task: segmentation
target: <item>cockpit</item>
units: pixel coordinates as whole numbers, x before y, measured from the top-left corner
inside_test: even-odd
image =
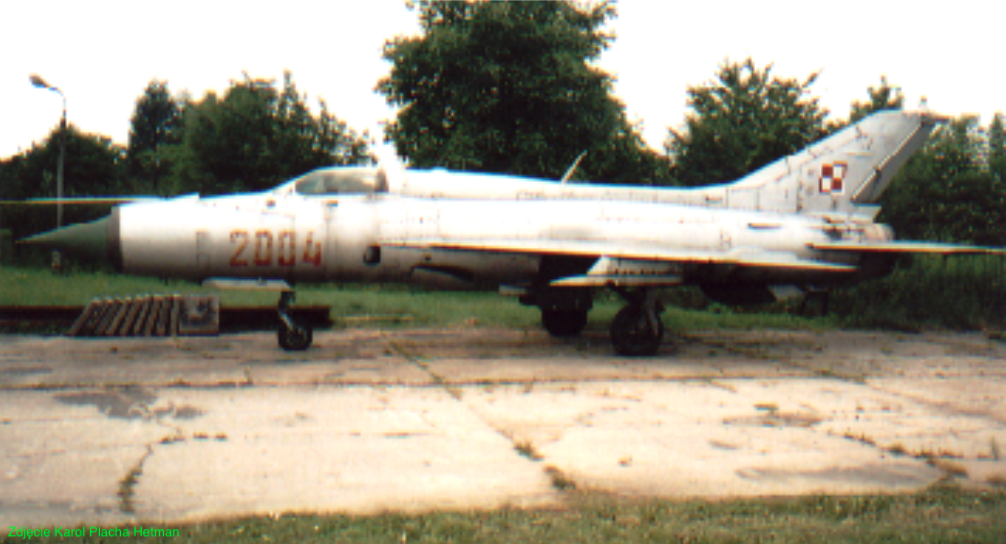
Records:
[[[278,187],[273,191],[278,194],[319,195],[372,194],[388,192],[388,181],[384,170],[377,166],[341,166],[317,169]]]

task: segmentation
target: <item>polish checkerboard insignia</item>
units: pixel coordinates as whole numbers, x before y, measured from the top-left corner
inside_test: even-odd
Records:
[[[823,164],[821,168],[820,183],[820,193],[825,194],[842,194],[844,191],[844,178],[848,170],[848,164],[843,162],[834,162],[836,163]]]

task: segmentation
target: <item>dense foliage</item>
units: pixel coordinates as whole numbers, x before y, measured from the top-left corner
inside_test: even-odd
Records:
[[[180,143],[183,126],[182,103],[171,95],[166,82],[152,80],[137,103],[131,121],[128,150],[128,167],[129,175],[137,188],[149,188],[149,192],[156,194],[160,188],[160,181],[170,173],[170,163],[166,158],[168,147]]]
[[[881,200],[883,210],[879,220],[890,223],[901,238],[971,243],[982,245],[1006,245],[1006,183],[1003,179],[1001,161],[1002,143],[995,143],[994,130],[982,130],[975,117],[962,117],[937,128],[922,150],[916,153],[897,176]],[[1001,128],[1001,115],[996,117]]]
[[[879,111],[893,109],[903,109],[904,105],[904,95],[900,88],[892,87],[887,80],[886,76],[882,76],[880,85],[876,87],[871,86],[868,89],[869,100],[864,102],[857,100],[852,103],[848,124],[855,123],[873,113]]]
[[[69,123],[67,127],[64,173],[64,196],[112,195],[122,192],[127,184],[125,172],[127,149],[112,142],[110,138],[81,132],[75,125]],[[29,198],[54,198],[57,194],[57,169],[60,152],[58,127],[42,145],[34,145],[28,150],[5,161],[0,161],[0,200],[23,200]],[[34,233],[55,228],[57,221],[57,206],[1,206],[0,211],[0,228],[11,230],[15,239]],[[92,220],[108,210],[86,209],[72,206],[64,206],[63,225]]]
[[[329,112],[324,100],[320,102],[320,113],[313,117],[307,107],[305,97],[298,92],[288,72],[281,91],[271,81],[255,80],[246,75],[243,81],[233,83],[221,98],[210,92],[200,102],[188,104],[184,112],[184,130],[179,148],[173,158],[178,187],[175,192],[198,190],[209,194],[248,190],[264,190],[280,182],[321,166],[355,164],[369,161],[367,135],[359,136]]]
[[[397,38],[386,45],[383,56],[392,63],[391,73],[379,82],[378,89],[390,103],[401,108],[396,120],[388,125],[388,136],[395,144],[399,153],[415,167],[434,167],[559,178],[578,155],[587,151],[578,178],[618,183],[654,184],[666,182],[665,161],[644,145],[638,130],[627,121],[623,105],[612,94],[612,77],[591,64],[614,38],[603,30],[604,23],[616,15],[614,6],[607,2],[585,5],[562,2],[419,2],[415,3],[424,33],[420,36]]]
[[[781,79],[772,75],[772,67],[759,68],[749,59],[742,63],[724,62],[719,69],[714,82],[688,88],[688,104],[691,110],[686,119],[686,129],[680,132],[672,130],[666,146],[673,163],[672,175],[681,185],[696,186],[733,181],[782,157],[793,153],[826,134],[824,120],[827,112],[821,108],[816,97],[807,96],[818,74],[813,74],[802,82],[795,79]]]
[[[247,75],[230,85],[221,98],[211,91],[199,101],[171,96],[167,82],[152,80],[136,103],[127,148],[113,144],[107,137],[83,133],[71,125],[68,131],[64,178],[66,196],[133,194],[155,194],[168,195],[195,192],[214,194],[243,190],[262,190],[321,166],[369,162],[368,134],[359,135],[329,111],[324,101],[319,101],[320,111],[314,115],[307,106],[307,97],[298,91],[289,72],[279,89],[273,81],[253,79]],[[55,176],[59,152],[59,132],[58,127],[43,143],[0,163],[0,199],[55,197]]]

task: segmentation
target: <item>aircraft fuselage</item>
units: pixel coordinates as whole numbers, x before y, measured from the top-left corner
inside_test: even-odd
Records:
[[[477,286],[526,283],[539,278],[544,250],[534,254],[492,251],[497,240],[551,242],[574,252],[579,245],[605,243],[630,248],[638,261],[649,252],[655,255],[670,247],[680,252],[697,251],[696,258],[673,269],[685,283],[747,282],[770,283],[815,283],[846,279],[850,275],[814,269],[738,268],[702,261],[701,252],[712,250],[742,255],[747,251],[787,254],[803,259],[855,265],[855,257],[813,251],[807,244],[834,241],[839,234],[815,217],[703,208],[663,204],[584,200],[533,202],[423,199],[383,195],[345,198],[334,204],[297,196],[246,195],[241,197],[195,198],[120,206],[111,216],[110,254],[117,267],[124,273],[199,280],[210,277],[281,279],[294,283],[331,281],[342,282],[434,282],[448,279]],[[397,241],[447,240],[486,245],[485,251],[410,247]]]

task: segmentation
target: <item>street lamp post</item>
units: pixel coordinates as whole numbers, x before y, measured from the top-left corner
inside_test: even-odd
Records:
[[[63,191],[63,178],[67,124],[67,117],[66,98],[64,93],[60,89],[49,84],[37,74],[31,74],[30,79],[33,86],[58,93],[62,97],[63,105],[60,127],[60,151],[57,169],[57,228],[62,227],[63,209],[62,201]],[[53,251],[52,260],[52,269],[59,270],[61,266],[60,261],[60,256],[58,251]]]

